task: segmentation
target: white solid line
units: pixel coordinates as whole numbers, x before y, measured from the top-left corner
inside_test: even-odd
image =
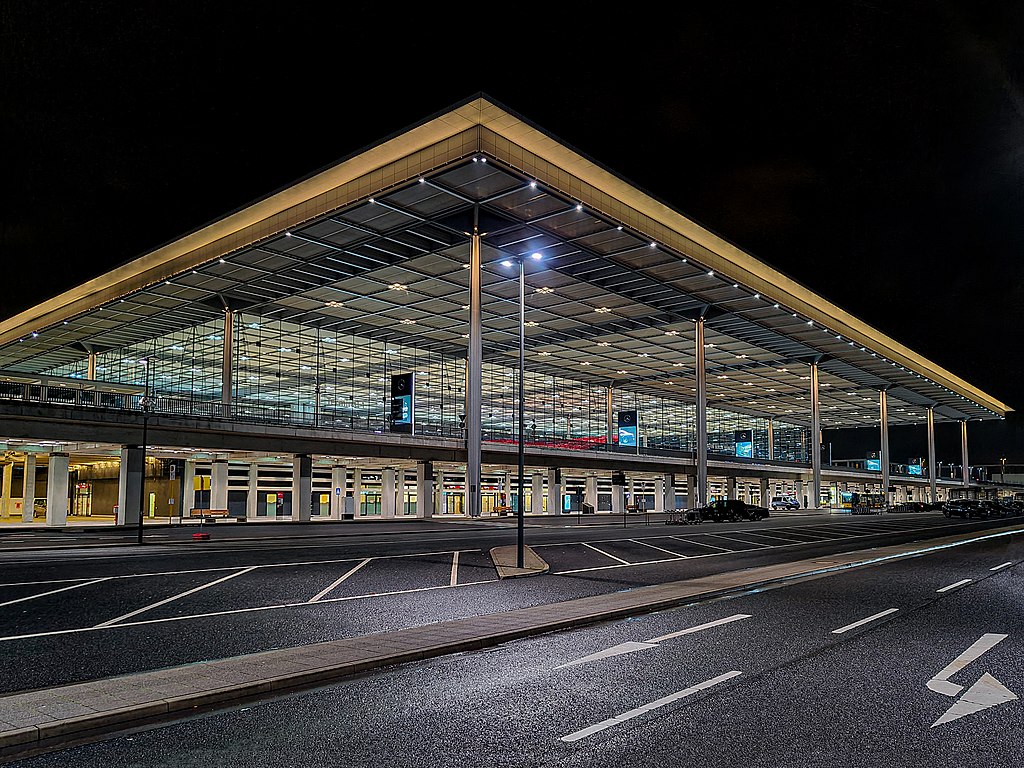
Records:
[[[771,544],[754,542],[744,539],[740,539],[718,534],[712,534],[710,533],[706,536],[714,536],[714,537],[726,540],[749,545],[756,547],[773,547]]]
[[[701,542],[694,541],[677,536],[672,536],[671,538],[698,546],[702,546],[724,552],[731,552],[735,551],[726,548]],[[696,534],[700,536],[704,534]]]
[[[895,608],[891,608],[885,610],[832,631],[835,634],[840,634],[856,628],[882,617],[889,615],[898,611],[899,609]]]
[[[731,616],[664,635],[645,641],[648,643],[659,643],[665,640],[672,639],[681,636],[698,632],[707,629],[751,617],[751,615],[743,614],[737,614]]]
[[[456,586],[458,582],[458,571],[459,551],[456,550],[453,554],[452,566],[451,567],[450,586]]]
[[[327,587],[305,602],[310,603],[317,602],[321,598],[330,592],[346,580],[356,572],[372,560],[374,558],[366,558],[352,568]]]
[[[642,540],[630,539],[633,542],[674,556],[681,559],[686,559],[686,556],[679,553],[650,544]]]
[[[632,563],[602,550],[588,543],[584,542],[583,546],[587,547],[595,551],[619,562],[626,565],[631,565]]]
[[[195,614],[137,621],[114,625],[101,625],[0,637],[1,642],[97,631],[128,628],[154,624],[206,618],[288,608],[306,607],[310,605],[307,601],[296,603],[289,603]],[[440,585],[430,587],[330,598],[319,600],[317,605],[330,603],[382,597],[453,588],[448,585]],[[459,584],[457,588],[493,583],[496,579]]]
[[[959,581],[936,590],[936,592],[941,593],[948,591],[971,582],[973,579],[964,579]]]
[[[65,587],[15,599],[1,603],[0,606],[1,607],[42,597],[94,584],[108,580],[111,577],[102,577],[92,580],[75,584]]]
[[[683,690],[657,700],[578,731],[562,737],[560,740],[564,742],[573,742],[594,734],[676,701],[740,675],[741,671],[731,671]]]
[[[190,595],[246,573],[255,569],[258,566],[251,566],[243,569],[200,586],[191,589],[184,592],[130,612],[121,616],[96,625],[97,628],[113,625],[123,620]]]
[[[1009,566],[1013,564],[1012,560],[1007,562],[1003,563],[992,568],[990,568],[990,571],[996,571]]]

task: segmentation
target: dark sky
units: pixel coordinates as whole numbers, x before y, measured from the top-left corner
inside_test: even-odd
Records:
[[[1024,308],[1024,3],[847,2],[676,4],[682,11],[643,12],[643,5],[612,5],[612,15],[584,3],[560,9],[526,4],[431,4],[419,15],[385,3],[289,4],[50,2],[0,2],[0,115],[4,128],[0,316],[6,317],[110,269],[481,91],[626,179],[1015,409],[1024,409],[1024,366],[1021,361]],[[1022,420],[1015,414],[1002,425],[971,425],[972,461],[1024,460]],[[939,456],[959,457],[959,432],[942,428]],[[919,452],[920,437],[893,435],[893,456]]]

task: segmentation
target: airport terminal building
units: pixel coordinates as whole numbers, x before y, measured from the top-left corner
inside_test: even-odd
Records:
[[[485,95],[477,95],[212,223],[0,323],[0,442],[4,449],[0,521],[59,526],[86,518],[136,526],[142,517],[179,518],[214,509],[247,521],[491,515],[596,512],[685,509],[725,495],[764,504],[785,495],[811,506],[841,506],[851,492],[876,493],[893,502],[943,498],[971,487],[966,439],[970,421],[1004,418],[1010,408],[717,236]],[[866,426],[879,428],[878,456],[831,466],[820,450],[821,431]],[[935,460],[934,425],[945,420],[961,424],[962,469],[942,477]],[[923,464],[900,464],[888,454],[890,427],[927,424]]]

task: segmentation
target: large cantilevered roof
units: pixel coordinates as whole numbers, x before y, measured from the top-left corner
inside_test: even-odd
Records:
[[[470,233],[475,223],[482,236],[484,361],[518,364],[518,272],[501,264],[509,258],[541,253],[540,261],[526,260],[527,368],[534,371],[691,401],[695,388],[694,319],[705,318],[708,400],[712,407],[799,423],[809,423],[809,362],[819,363],[822,427],[865,426],[878,421],[878,390],[886,389],[890,423],[920,423],[931,405],[937,420],[1000,418],[1010,408],[676,211],[485,95],[477,95],[254,203],[0,323],[0,370],[22,374],[45,373],[82,359],[91,350],[112,350],[218,320],[227,307],[293,328],[314,327],[330,333],[412,345],[454,358],[465,357],[468,331]]]

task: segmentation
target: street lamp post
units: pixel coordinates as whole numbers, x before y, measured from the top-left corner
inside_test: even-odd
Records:
[[[513,261],[518,267],[519,292],[519,369],[517,426],[518,460],[517,515],[517,568],[525,568],[524,504],[525,462],[524,419],[525,385],[525,274],[523,257],[519,255],[512,260],[506,260],[501,263],[507,267],[513,266]],[[530,258],[537,260],[541,259],[541,254],[533,253]]]

